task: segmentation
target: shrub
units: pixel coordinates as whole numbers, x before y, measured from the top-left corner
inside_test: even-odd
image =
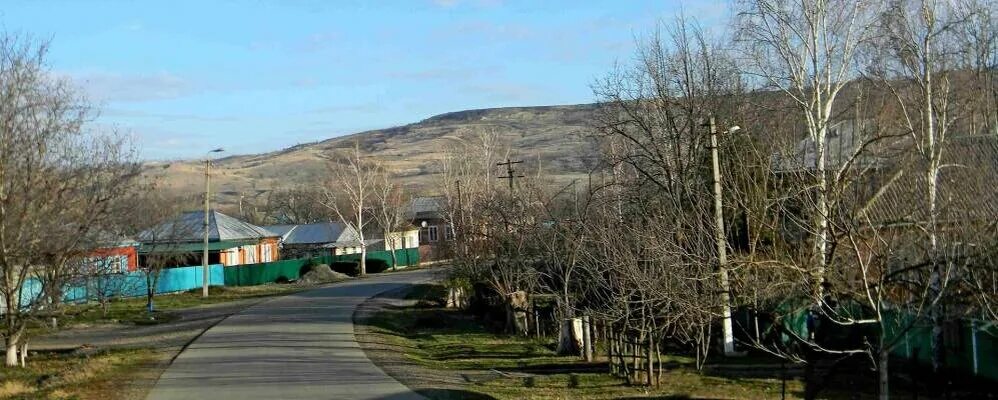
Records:
[[[349,275],[350,276],[357,276],[360,274],[359,263],[356,261],[338,261],[333,263],[329,266],[333,271]]]
[[[377,259],[367,259],[366,264],[366,273],[378,273],[386,271],[390,268],[389,263],[383,260]]]

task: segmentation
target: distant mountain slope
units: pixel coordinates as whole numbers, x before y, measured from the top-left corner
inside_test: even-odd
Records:
[[[234,205],[241,195],[247,198],[263,195],[270,189],[300,185],[322,185],[328,178],[326,162],[321,156],[337,148],[351,147],[357,140],[367,154],[382,161],[399,173],[404,182],[415,190],[428,193],[435,192],[437,166],[454,138],[485,130],[493,130],[510,143],[515,157],[525,160],[525,170],[536,170],[538,161],[545,174],[566,181],[585,172],[582,161],[594,152],[583,138],[590,130],[589,120],[595,105],[553,106],[500,108],[461,111],[438,115],[413,124],[364,132],[296,146],[265,154],[230,156],[216,161],[212,173],[212,185],[220,203]],[[183,193],[198,193],[204,190],[203,164],[196,161],[149,164],[146,175],[159,177],[166,186]]]

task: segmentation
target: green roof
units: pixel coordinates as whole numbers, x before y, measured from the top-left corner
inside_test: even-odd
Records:
[[[143,254],[154,253],[194,253],[204,251],[204,242],[192,242],[190,243],[163,243],[157,244],[143,243],[138,248],[138,252]],[[229,240],[225,241],[208,242],[208,251],[218,251],[240,246],[256,244],[260,242],[257,240]]]

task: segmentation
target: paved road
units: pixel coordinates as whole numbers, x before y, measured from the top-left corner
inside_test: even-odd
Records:
[[[380,399],[405,400],[422,398],[386,374],[369,360],[355,340],[352,319],[355,307],[374,295],[432,279],[432,271],[421,270],[389,274],[348,282],[277,298],[260,303],[231,316],[207,331],[176,358],[174,362],[163,374],[148,396],[148,400],[233,399],[240,400],[263,399]]]

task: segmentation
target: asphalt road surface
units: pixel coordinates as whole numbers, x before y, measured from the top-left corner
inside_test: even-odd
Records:
[[[424,399],[386,374],[369,360],[355,340],[352,318],[355,308],[367,299],[380,293],[431,280],[433,270],[419,270],[387,274],[347,282],[264,301],[229,317],[205,332],[180,354],[162,375],[148,396],[148,400],[234,399],[239,400],[262,399]]]

